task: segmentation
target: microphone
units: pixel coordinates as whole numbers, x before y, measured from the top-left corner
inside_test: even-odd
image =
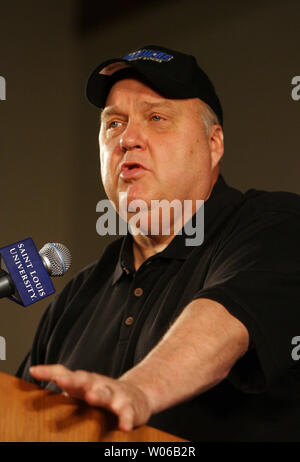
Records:
[[[71,265],[72,258],[69,249],[62,244],[58,243],[46,243],[39,252],[37,250],[32,239],[28,238],[0,249],[0,264],[2,255],[7,271],[0,269],[0,298],[6,297],[23,306],[27,306],[55,292],[55,289],[49,276],[53,277],[62,276],[67,272]]]
[[[39,252],[42,259],[44,265],[47,270],[49,275],[53,277],[59,276],[63,276],[67,272],[71,265],[72,260],[71,253],[67,247],[60,243],[46,243]]]

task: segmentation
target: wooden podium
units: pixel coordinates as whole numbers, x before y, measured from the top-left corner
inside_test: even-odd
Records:
[[[148,426],[144,426],[127,433],[117,430],[117,418],[107,411],[94,407],[89,406],[83,402],[63,395],[45,390],[33,384],[4,373],[0,373],[0,442],[173,442],[186,441],[182,439]]]

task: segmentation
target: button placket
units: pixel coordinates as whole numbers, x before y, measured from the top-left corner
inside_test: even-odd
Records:
[[[134,322],[134,317],[132,316],[127,316],[124,322],[125,325],[127,326],[131,326]],[[143,289],[139,287],[136,287],[133,292],[135,296],[135,297],[139,297],[143,295]]]

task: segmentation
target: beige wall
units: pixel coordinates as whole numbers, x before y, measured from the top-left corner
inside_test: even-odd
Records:
[[[291,80],[294,75],[300,75],[298,30],[300,21],[300,7],[297,1],[267,1],[263,2],[219,1],[212,3],[192,0],[163,2],[129,14],[124,13],[122,18],[104,25],[85,36],[78,34],[75,25],[75,0],[39,2],[33,0],[24,2],[1,2],[0,53],[0,75],[5,77],[7,84],[7,101],[0,101],[1,217],[1,245],[6,245],[29,236],[33,237],[39,248],[48,241],[65,243],[72,251],[73,265],[68,275],[54,282],[58,291],[83,266],[96,259],[110,238],[100,238],[96,233],[96,204],[103,196],[99,175],[97,138],[98,116],[97,110],[85,101],[84,88],[88,74],[101,60],[119,55],[144,44],[160,44],[194,54],[213,80],[223,104],[225,116],[225,156],[223,164],[223,173],[228,182],[243,190],[254,188],[300,192],[299,172],[300,168],[299,130],[300,103],[291,99]],[[4,299],[0,301],[0,336],[5,337],[7,359],[0,362],[0,370],[13,373],[30,346],[38,322],[51,298],[25,309]]]

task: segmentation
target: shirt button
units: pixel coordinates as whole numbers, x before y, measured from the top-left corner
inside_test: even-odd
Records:
[[[143,289],[141,288],[136,288],[134,291],[134,295],[138,297],[142,295],[143,293]]]
[[[135,319],[131,316],[130,316],[128,317],[127,317],[125,321],[125,325],[129,326],[133,324],[134,320]]]

